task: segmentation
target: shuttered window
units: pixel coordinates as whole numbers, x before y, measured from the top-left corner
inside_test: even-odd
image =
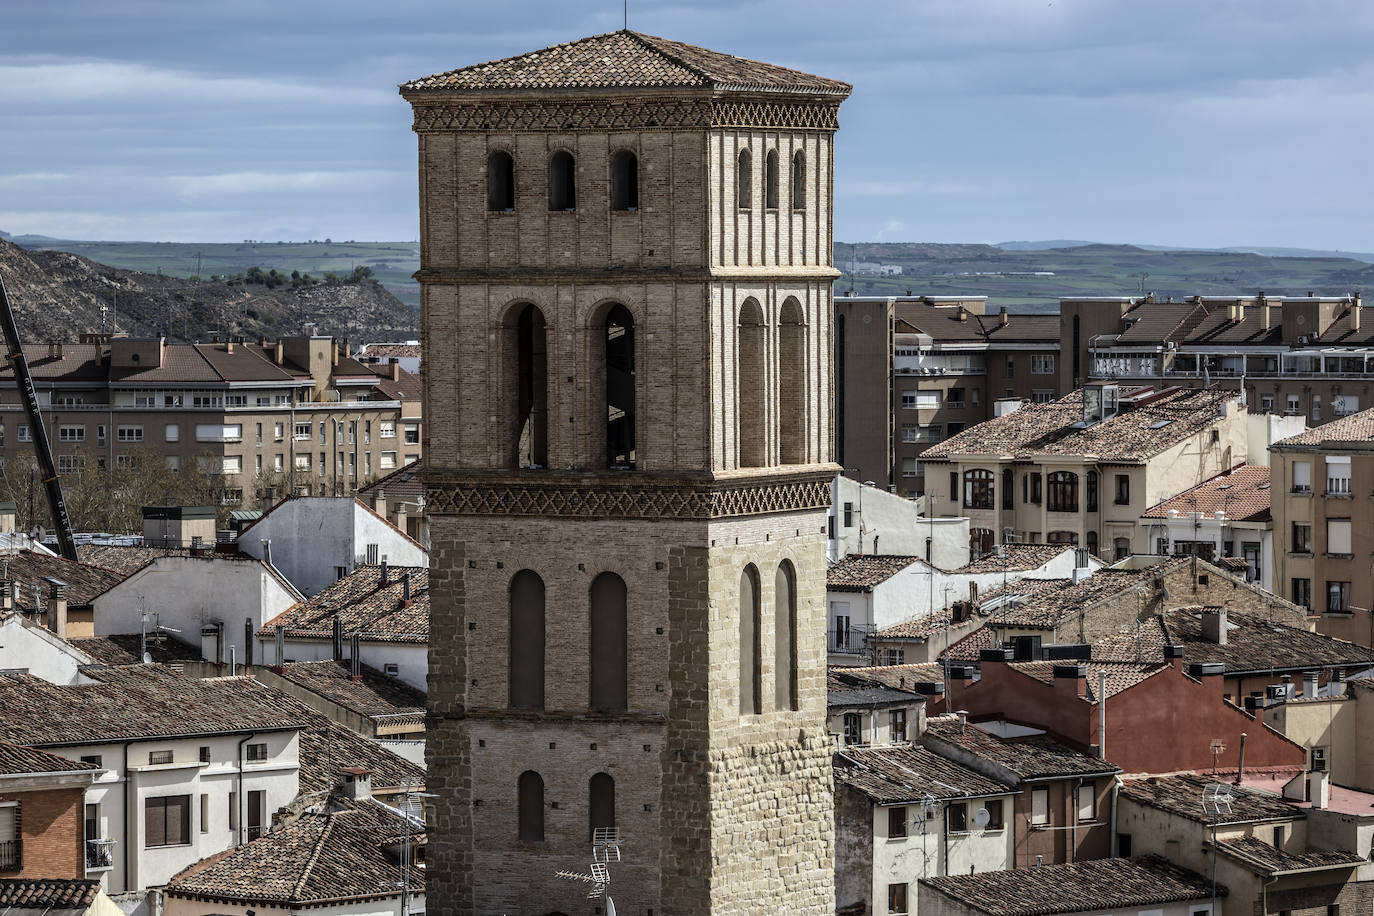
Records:
[[[150,798],[145,800],[145,848],[190,844],[190,795],[185,795]]]

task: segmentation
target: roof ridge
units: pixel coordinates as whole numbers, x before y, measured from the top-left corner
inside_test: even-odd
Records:
[[[718,82],[699,67],[688,62],[678,55],[670,53],[655,42],[665,42],[670,40],[655,36],[648,35],[627,28],[608,34],[625,34],[649,50],[667,59],[674,64],[692,73],[711,84]]]

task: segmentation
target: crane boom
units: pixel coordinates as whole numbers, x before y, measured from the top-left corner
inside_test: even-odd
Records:
[[[70,521],[65,504],[46,429],[41,416],[38,402],[27,360],[23,351],[13,311],[3,281],[0,276],[0,328],[3,332],[7,360],[11,363],[29,427],[61,554],[65,558],[76,561],[77,555]]]

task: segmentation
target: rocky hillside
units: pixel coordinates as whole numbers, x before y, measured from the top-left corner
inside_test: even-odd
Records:
[[[75,340],[83,331],[120,330],[135,336],[163,335],[178,340],[206,339],[214,334],[259,338],[313,333],[334,335],[355,341],[415,337],[418,315],[372,280],[337,285],[270,289],[260,285],[231,285],[221,282],[201,282],[113,268],[76,255],[57,251],[27,250],[0,238],[0,271],[25,341]]]

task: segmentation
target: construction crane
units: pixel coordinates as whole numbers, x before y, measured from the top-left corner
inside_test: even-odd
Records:
[[[14,314],[3,281],[0,276],[0,329],[3,333],[7,359],[13,367],[16,384],[22,400],[32,439],[61,555],[76,562],[77,556],[73,534],[47,432],[40,413],[38,402],[27,360],[22,347]]]

